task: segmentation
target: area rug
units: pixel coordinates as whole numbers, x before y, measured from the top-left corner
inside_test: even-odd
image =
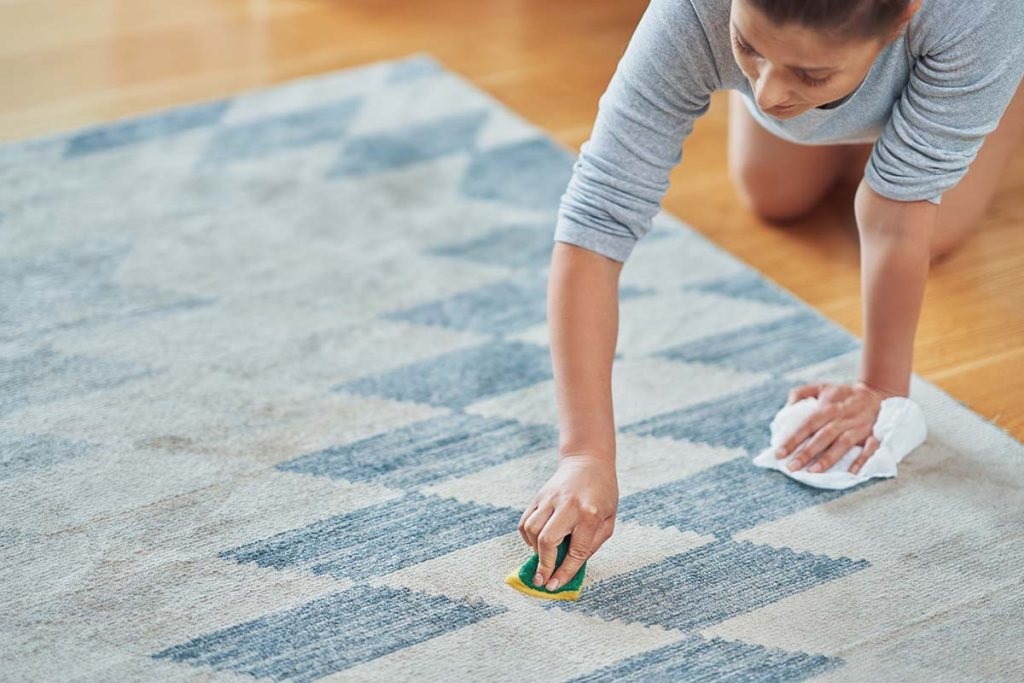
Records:
[[[502,579],[531,554],[515,529],[522,510],[556,467],[557,418],[545,319],[545,292],[556,210],[576,155],[427,54],[414,54],[227,98],[0,147],[0,662],[5,680],[817,680],[1021,680],[1024,676],[1024,445],[916,375],[911,390],[929,419],[929,440],[901,464],[899,477],[840,491],[816,490],[750,464],[789,388],[805,381],[854,379],[860,340],[664,212],[622,270],[620,341],[614,368],[620,502],[616,533],[592,559],[579,602],[540,601],[511,590]]]

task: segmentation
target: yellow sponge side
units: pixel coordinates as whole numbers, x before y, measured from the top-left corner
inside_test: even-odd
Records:
[[[531,596],[553,600],[563,600],[574,601],[578,600],[580,594],[580,590],[567,590],[555,593],[545,591],[541,591],[525,584],[520,578],[518,572],[511,572],[505,579],[505,583],[518,591]]]

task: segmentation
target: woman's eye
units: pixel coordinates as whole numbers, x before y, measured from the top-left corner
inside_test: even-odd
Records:
[[[739,49],[743,52],[751,55],[756,54],[754,50],[745,44],[739,41],[734,39],[734,43],[737,47]]]
[[[805,73],[801,73],[800,77],[804,82],[810,86],[822,86],[826,84],[831,79],[831,75],[823,78],[816,78],[812,77]]]

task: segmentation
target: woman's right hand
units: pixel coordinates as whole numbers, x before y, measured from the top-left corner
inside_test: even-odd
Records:
[[[524,512],[518,526],[521,536],[539,555],[538,569],[533,581],[535,585],[544,585],[549,590],[554,590],[573,578],[581,566],[613,533],[618,501],[618,485],[614,461],[607,457],[581,453],[560,456],[557,469]],[[571,534],[570,545],[562,563],[552,575],[557,557],[557,549],[566,535]]]

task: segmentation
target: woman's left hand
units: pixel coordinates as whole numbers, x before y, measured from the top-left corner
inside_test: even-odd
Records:
[[[883,399],[896,395],[867,385],[862,380],[848,385],[827,383],[804,385],[790,391],[787,405],[813,395],[819,399],[818,407],[782,445],[776,452],[776,458],[783,458],[796,449],[796,455],[787,466],[790,471],[796,471],[809,463],[808,472],[822,472],[828,470],[853,446],[862,445],[863,449],[848,470],[855,475],[881,444],[873,435],[873,429]],[[809,442],[799,447],[809,437]]]

